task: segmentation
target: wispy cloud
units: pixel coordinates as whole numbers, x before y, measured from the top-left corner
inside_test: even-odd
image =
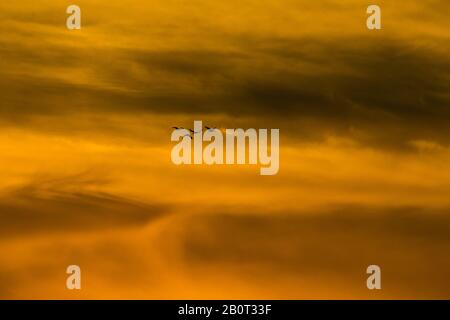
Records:
[[[82,11],[82,31],[71,32],[65,29],[65,0],[22,1],[2,1],[0,10],[0,50],[0,168],[4,168],[0,182],[0,251],[9,253],[0,257],[0,297],[74,298],[62,287],[65,267],[76,262],[89,270],[89,289],[76,296],[88,298],[249,298],[368,297],[364,287],[364,267],[373,262],[383,264],[390,287],[382,297],[448,297],[449,260],[443,253],[448,251],[450,173],[447,169],[450,158],[450,55],[447,1],[441,0],[382,2],[383,30],[371,34],[365,27],[365,3],[358,0],[284,1],[218,1],[195,0],[183,5],[178,1],[131,1],[79,0]],[[170,127],[190,127],[195,119],[212,126],[235,128],[280,128],[280,173],[268,180],[257,175],[251,166],[174,166],[170,161]],[[223,286],[220,294],[208,282]]]

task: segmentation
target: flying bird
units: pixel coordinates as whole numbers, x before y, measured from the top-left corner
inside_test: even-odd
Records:
[[[217,128],[215,127],[211,127],[205,126],[205,129],[209,130],[207,131],[217,130]]]

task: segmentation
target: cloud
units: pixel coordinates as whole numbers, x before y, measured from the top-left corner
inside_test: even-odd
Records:
[[[313,127],[319,137],[329,132],[350,136],[365,143],[380,146],[407,147],[410,140],[434,140],[439,143],[449,144],[450,99],[447,75],[450,71],[450,61],[447,56],[427,46],[419,47],[401,40],[386,38],[377,39],[353,37],[330,40],[308,38],[288,39],[267,37],[259,40],[246,39],[245,44],[233,50],[189,49],[154,50],[109,48],[93,52],[80,48],[74,50],[60,46],[53,50],[33,50],[11,46],[6,49],[15,55],[6,55],[10,65],[19,65],[15,72],[4,70],[0,90],[5,93],[0,111],[3,115],[3,121],[26,122],[40,115],[58,115],[62,117],[83,113],[127,115],[152,114],[172,115],[200,114],[204,117],[219,115],[231,118],[238,116],[256,123],[267,122],[269,118],[289,136],[301,137]],[[291,123],[300,120],[307,130],[290,130]],[[354,131],[363,132],[358,137]]]
[[[277,292],[277,281],[285,285],[286,279],[295,283],[312,280],[319,286],[329,283],[326,293],[322,293],[321,298],[335,298],[350,297],[357,292],[358,296],[369,298],[370,294],[365,289],[365,268],[373,263],[381,266],[386,286],[382,296],[399,298],[414,297],[426,297],[428,293],[440,297],[448,296],[449,287],[443,279],[450,279],[450,259],[445,255],[450,247],[450,213],[447,209],[439,211],[410,207],[386,208],[349,205],[332,207],[326,210],[312,211],[308,214],[280,213],[271,215],[251,214],[243,215],[214,213],[210,215],[186,219],[181,238],[184,243],[182,255],[186,265],[193,270],[214,270],[220,267],[242,279],[243,283],[257,283],[261,286],[267,285]],[[297,288],[296,292],[284,291],[285,296],[296,298],[314,295],[308,288]],[[428,273],[433,269],[433,274]]]
[[[14,272],[10,272],[9,281],[2,283],[0,290],[10,298],[108,298],[165,299],[169,298],[224,299],[235,298],[250,299],[282,299],[317,298],[324,299],[360,298],[372,299],[375,295],[365,287],[367,276],[366,271],[367,265],[376,264],[382,268],[382,291],[375,294],[377,298],[395,299],[416,298],[448,298],[450,261],[447,254],[450,247],[450,213],[448,209],[437,210],[415,207],[386,207],[341,205],[308,212],[284,211],[272,215],[250,210],[246,213],[225,212],[221,207],[212,208],[208,214],[201,214],[186,210],[179,214],[163,216],[157,224],[120,230],[113,233],[99,232],[82,238],[55,234],[33,241],[24,240],[1,244],[3,250],[14,249],[15,261],[2,260],[0,264],[0,276],[8,274],[8,268],[14,266]],[[76,262],[85,270],[83,291],[76,293],[68,292],[61,284],[65,282],[64,272],[66,266]]]
[[[261,2],[234,0],[220,2],[197,0],[181,6],[179,1],[131,0],[127,3],[79,0],[83,18],[81,32],[71,32],[65,29],[65,0],[22,1],[0,3],[0,58],[0,133],[2,177],[0,203],[0,251],[9,253],[0,257],[0,298],[175,298],[374,298],[365,286],[367,264],[380,264],[383,271],[383,298],[446,298],[449,291],[449,182],[450,56],[447,2],[442,0],[382,2],[383,31],[371,33],[365,27],[365,6],[358,0],[325,0],[321,1],[273,0]],[[170,132],[173,125],[188,127],[197,119],[207,125],[231,128],[281,128],[281,171],[270,179],[259,176],[252,166],[174,166],[170,161]],[[66,266],[75,263],[81,264],[87,286],[78,294],[64,290]]]
[[[0,198],[0,237],[10,239],[14,237],[27,237],[33,235],[56,233],[96,231],[118,228],[126,228],[146,225],[147,223],[168,213],[168,206],[161,204],[147,204],[91,189],[107,182],[103,179],[99,179],[87,172],[81,174],[55,179],[40,179],[32,181],[21,187],[9,191]]]
[[[159,115],[210,118],[219,116],[233,128],[237,117],[247,126],[260,127],[264,124],[280,128],[286,137],[303,140],[319,140],[330,135],[347,136],[366,145],[400,150],[410,148],[409,140],[425,140],[444,145],[449,145],[450,98],[449,93],[450,54],[445,28],[435,29],[415,17],[419,13],[439,26],[445,22],[445,9],[431,11],[430,7],[445,7],[441,1],[401,4],[383,4],[386,32],[368,33],[359,17],[360,5],[355,1],[327,1],[316,4],[286,1],[283,7],[270,2],[257,7],[250,3],[238,5],[253,10],[252,20],[241,19],[242,10],[233,10],[233,4],[213,5],[200,1],[191,7],[178,8],[176,4],[169,2],[149,7],[138,1],[126,11],[118,5],[111,5],[107,13],[102,10],[102,1],[81,3],[87,23],[81,33],[71,33],[60,28],[56,22],[65,16],[64,3],[47,4],[37,8],[28,2],[22,6],[2,5],[9,18],[1,22],[10,32],[1,35],[0,90],[3,94],[0,112],[2,125],[25,126],[44,131],[49,126],[35,125],[35,119],[44,116],[56,117],[63,123],[81,114],[132,117]],[[308,21],[309,15],[324,20],[326,24]],[[221,14],[214,16],[202,15],[204,9]],[[267,24],[268,13],[279,24]],[[26,19],[35,24],[32,28],[23,26]],[[295,14],[287,14],[285,7],[290,6]],[[308,29],[292,27],[308,25]],[[42,36],[46,41],[35,40]],[[120,14],[123,19],[113,19]],[[406,26],[413,31],[405,32]]]

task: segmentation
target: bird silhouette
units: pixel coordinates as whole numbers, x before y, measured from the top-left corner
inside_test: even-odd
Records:
[[[190,134],[186,134],[182,136],[184,140],[184,137],[190,137],[188,138],[192,139],[192,136]]]
[[[217,130],[217,128],[215,127],[211,127],[205,126],[205,130],[206,128],[208,132],[209,131]]]

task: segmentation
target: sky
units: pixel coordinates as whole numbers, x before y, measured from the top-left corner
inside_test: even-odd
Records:
[[[77,0],[82,12],[82,30],[66,29],[66,0],[23,0],[0,2],[0,253],[0,299],[450,299],[450,113],[450,7],[447,0],[377,1],[382,13],[382,30],[370,31],[366,26],[368,2],[357,0],[306,0],[150,1]],[[195,120],[221,128],[280,128],[280,172],[273,176],[259,176],[259,165],[175,166],[170,159],[172,126],[192,127]],[[82,272],[82,291],[66,290],[67,265],[80,265]],[[382,290],[368,290],[366,268],[374,263],[382,269]]]

